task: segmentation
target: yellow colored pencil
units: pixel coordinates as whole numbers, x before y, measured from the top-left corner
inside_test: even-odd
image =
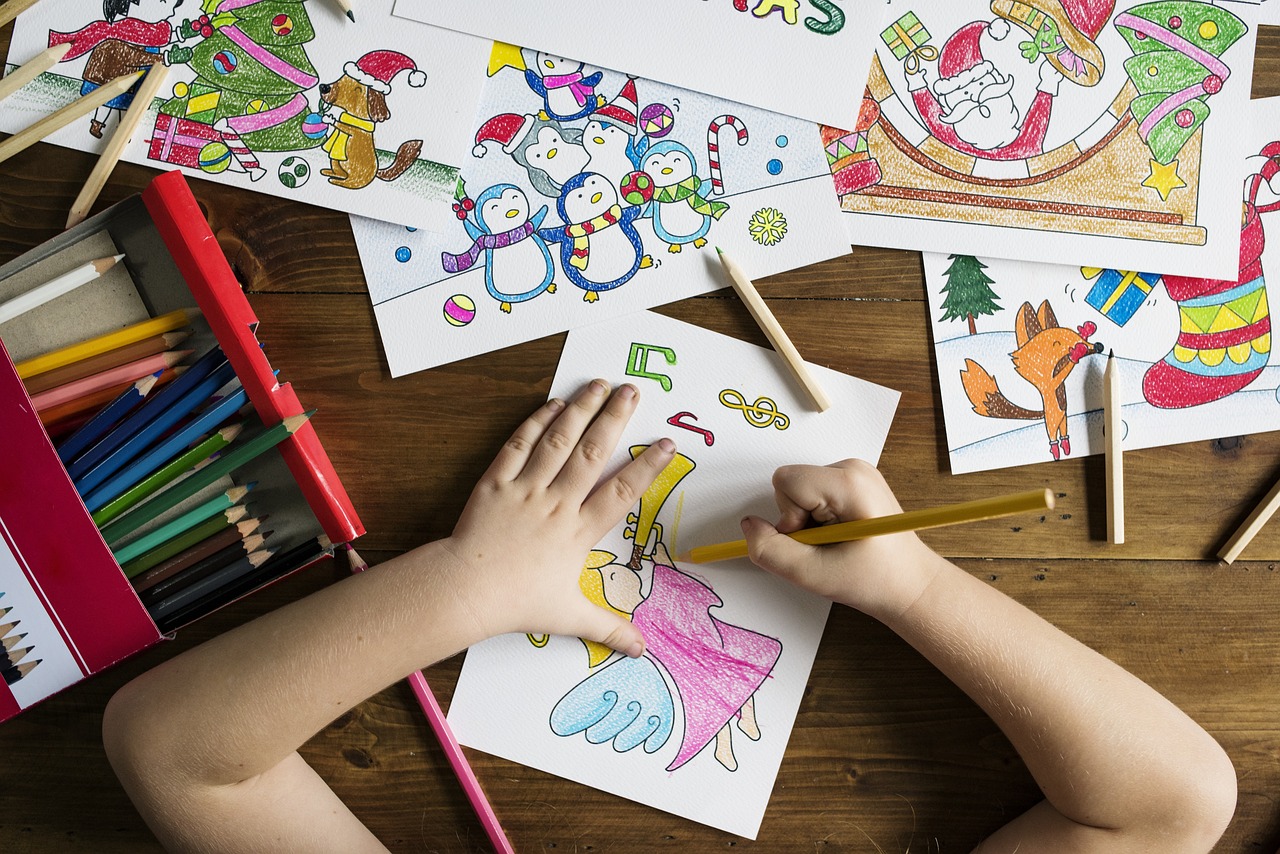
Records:
[[[153,318],[20,362],[15,366],[20,378],[24,379],[158,335],[188,326],[198,312],[194,309],[179,309],[161,316]]]
[[[800,542],[812,545],[834,544],[872,537],[964,523],[1053,508],[1056,504],[1052,493],[1048,488],[878,517],[857,520],[801,530],[787,535]],[[745,539],[731,542],[692,548],[681,560],[694,563],[706,563],[744,557],[749,554]]]

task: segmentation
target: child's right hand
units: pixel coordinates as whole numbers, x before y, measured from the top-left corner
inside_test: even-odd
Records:
[[[781,515],[776,526],[758,517],[747,517],[741,522],[752,561],[762,568],[810,590],[884,620],[904,612],[918,597],[945,563],[911,532],[825,546],[804,545],[785,535],[816,523],[825,524],[902,513],[896,498],[877,469],[865,461],[850,459],[828,466],[785,466],[774,472],[773,483]]]

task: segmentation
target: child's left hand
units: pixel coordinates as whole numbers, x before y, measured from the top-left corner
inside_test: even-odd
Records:
[[[552,633],[598,641],[635,658],[644,651],[642,635],[631,622],[592,604],[582,594],[577,583],[589,550],[620,521],[674,456],[674,441],[661,439],[614,476],[595,487],[638,401],[638,391],[626,383],[610,396],[607,382],[595,380],[568,404],[554,399],[539,409],[510,438],[474,490],[451,537],[439,543],[459,560],[454,588],[473,613],[483,636],[511,632]]]

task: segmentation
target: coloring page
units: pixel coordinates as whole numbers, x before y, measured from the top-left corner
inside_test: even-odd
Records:
[[[757,568],[745,559],[706,564],[689,564],[673,557],[693,546],[743,539],[738,520],[749,513],[777,519],[771,476],[781,464],[827,464],[848,457],[877,461],[897,404],[899,393],[823,368],[810,366],[834,405],[819,415],[774,352],[652,313],[642,312],[570,332],[550,394],[567,399],[596,376],[637,385],[642,398],[605,473],[611,474],[663,435],[676,441],[678,453],[626,519],[590,553],[579,582],[588,599],[637,623],[647,643],[644,656],[630,660],[598,644],[561,636],[506,635],[470,648],[451,703],[449,721],[460,743],[750,838],[758,832],[831,604]]]
[[[849,69],[862,70],[870,60],[885,0],[636,0],[613,0],[577,10],[554,0],[526,0],[518,5],[494,0],[397,0],[394,14],[537,50],[551,65],[536,74],[570,83],[573,71],[554,67],[566,56],[747,105],[842,127],[851,127],[858,111],[857,86],[841,87],[835,99],[815,82],[849,80]]]
[[[439,204],[454,220],[442,234],[353,217],[352,225],[392,376],[398,376],[728,286],[714,249],[721,246],[755,279],[843,254],[850,251],[815,124],[714,99],[707,96],[566,61],[563,68],[582,78],[575,86],[574,113],[530,68],[538,55],[496,42],[489,64],[490,78],[474,123],[473,149],[452,206]]]
[[[926,253],[924,259],[934,341],[952,472],[956,474],[1103,452],[1103,378],[1108,353],[1114,352],[1123,389],[1124,448],[1135,449],[1280,429],[1280,367],[1271,364],[1271,326],[1265,273],[1280,270],[1280,239],[1266,245],[1264,230],[1280,228],[1280,97],[1252,102],[1254,132],[1249,144],[1254,155],[1245,160],[1239,267],[1227,280],[1087,267],[1069,267]]]
[[[1228,277],[1234,273],[1239,237],[1234,168],[1244,157],[1256,30],[1254,5],[1171,0],[1143,3],[1108,0],[990,0],[894,0],[885,19],[859,120],[851,133],[825,128],[824,138],[852,243],[949,252],[968,252],[980,245],[991,255],[1045,263],[1084,263],[1120,269],[1177,268],[1187,275]]]
[[[388,217],[443,228],[448,217],[429,218],[454,191],[458,168],[471,146],[468,130],[483,86],[478,74],[490,49],[487,41],[391,17],[392,0],[364,0],[353,24],[334,5],[312,0],[66,0],[39,4],[19,17],[7,60],[10,69],[55,44],[72,45],[61,62],[0,104],[0,131],[15,132],[123,74],[162,61],[170,74],[122,159],[346,212]],[[131,91],[50,136],[47,141],[85,151],[100,152],[133,98]]]

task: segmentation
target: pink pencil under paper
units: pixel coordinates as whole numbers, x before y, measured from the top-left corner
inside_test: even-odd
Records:
[[[516,854],[508,839],[482,788],[451,729],[444,714],[421,672],[415,671],[408,680],[433,732],[445,753],[491,843],[498,854]],[[364,571],[368,566],[349,543],[344,544],[353,573]]]

